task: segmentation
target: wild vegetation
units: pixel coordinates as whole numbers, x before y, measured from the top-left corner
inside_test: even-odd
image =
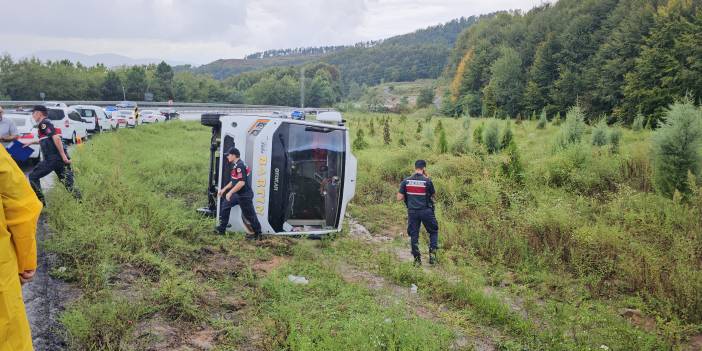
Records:
[[[699,268],[702,225],[702,190],[699,185],[699,108],[685,100],[666,110],[667,125],[657,132],[582,124],[577,107],[570,110],[563,125],[540,128],[534,119],[515,124],[493,119],[445,119],[426,109],[406,115],[347,113],[359,166],[357,193],[349,211],[371,231],[368,237],[360,236],[354,225],[338,237],[321,241],[270,239],[254,246],[237,235],[221,237],[210,234],[214,222],[196,215],[194,209],[203,203],[208,130],[195,123],[177,123],[103,135],[77,150],[75,167],[85,199],[77,204],[60,186],[51,192],[48,217],[55,233],[49,246],[61,259],[52,274],[75,283],[84,293],[61,317],[72,349],[174,348],[206,342],[220,349],[240,348],[245,345],[261,349],[420,349],[424,350],[467,349],[486,344],[501,350],[545,349],[682,350],[692,345],[702,326],[702,272]],[[399,181],[410,173],[413,161],[420,156],[430,163],[429,173],[437,188],[437,215],[441,225],[440,266],[423,269],[413,268],[408,254],[403,205],[393,200]],[[671,195],[657,184],[658,178],[673,179],[676,191]],[[658,150],[669,150],[687,129],[685,147],[667,154]],[[287,280],[288,274],[307,276],[310,285],[295,285]],[[608,144],[596,147],[591,140],[602,128]],[[677,183],[677,174],[687,167],[685,183]],[[575,135],[581,136],[561,145],[562,135]],[[419,286],[419,295],[408,294],[410,284]],[[678,155],[691,156],[686,164]]]

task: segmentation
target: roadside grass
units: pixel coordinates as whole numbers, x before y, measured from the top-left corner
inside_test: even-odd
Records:
[[[84,199],[78,203],[61,186],[49,191],[48,220],[54,232],[47,247],[58,256],[60,266],[51,271],[53,275],[74,283],[83,293],[60,317],[70,350],[105,350],[198,348],[203,342],[219,350],[244,349],[275,349],[445,350],[454,336],[440,325],[414,316],[401,306],[381,304],[365,286],[345,282],[334,269],[332,258],[321,259],[312,253],[329,242],[282,239],[269,239],[257,245],[246,242],[239,235],[211,236],[214,220],[200,217],[194,210],[205,201],[204,187],[207,175],[207,151],[209,147],[209,130],[194,123],[176,122],[100,135],[74,153],[76,180]],[[294,285],[287,281],[287,274],[304,275],[310,279],[310,285]]]
[[[499,326],[516,337],[537,337],[542,346],[520,338],[522,344],[557,349],[560,344],[576,349],[598,348],[601,344],[618,349],[681,349],[687,338],[702,331],[702,272],[699,268],[702,225],[702,201],[675,202],[651,192],[651,168],[648,154],[650,131],[625,131],[619,152],[589,145],[590,129],[586,129],[583,142],[561,151],[552,149],[559,127],[548,124],[544,130],[536,129],[536,121],[524,121],[513,126],[514,137],[525,171],[523,184],[517,183],[499,173],[501,165],[508,161],[503,153],[488,155],[483,146],[473,141],[469,152],[461,155],[439,153],[437,145],[424,146],[428,133],[416,131],[419,121],[424,129],[435,127],[440,119],[450,141],[462,135],[462,120],[425,115],[406,118],[385,114],[346,113],[351,129],[365,128],[369,148],[354,152],[360,161],[356,198],[349,212],[374,233],[383,234],[404,226],[405,209],[393,200],[399,181],[411,173],[414,159],[425,158],[437,190],[437,214],[441,228],[440,242],[445,266],[453,267],[461,282],[471,281],[477,271],[491,288],[503,286],[518,296],[531,296],[536,302],[529,309],[542,324],[526,328],[502,308],[490,308],[488,303],[480,301],[479,287],[444,293],[449,287],[399,264],[397,257],[368,256],[376,272],[400,282],[424,282],[430,298],[449,302],[461,295],[474,301],[465,305],[476,310],[479,321]],[[381,133],[368,133],[371,118],[378,127],[383,118],[390,118],[392,141],[402,134],[410,137],[407,147],[398,144],[384,145]],[[637,309],[648,323],[620,316],[624,308]],[[471,119],[471,131],[488,123],[490,119]],[[360,248],[341,253],[358,260]],[[471,267],[472,274],[461,275],[463,267]]]

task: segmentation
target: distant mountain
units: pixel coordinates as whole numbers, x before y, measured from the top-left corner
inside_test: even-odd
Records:
[[[446,23],[418,30],[414,32],[382,40],[362,42],[346,46],[329,46],[313,48],[302,48],[271,50],[247,55],[245,59],[222,59],[194,68],[186,66],[176,67],[176,70],[190,70],[196,73],[210,74],[218,80],[246,72],[275,67],[300,65],[312,62],[322,61],[338,66],[345,83],[355,82],[359,84],[376,84],[382,81],[409,81],[422,78],[435,78],[439,76],[447,61],[450,50],[459,34],[479,19],[493,15],[479,17],[459,18]]]
[[[108,67],[140,65],[155,63],[160,63],[163,59],[151,58],[143,58],[137,59],[117,54],[109,53],[90,55],[70,51],[60,50],[44,50],[42,51],[38,51],[26,56],[27,57],[34,57],[43,61],[52,60],[50,61],[68,60],[72,62],[79,62],[86,66],[93,66],[99,63],[101,63]],[[172,65],[186,64],[183,62],[166,60],[166,62]]]

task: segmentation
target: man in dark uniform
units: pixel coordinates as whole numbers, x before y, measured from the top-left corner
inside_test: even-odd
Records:
[[[48,113],[48,109],[42,105],[36,105],[32,110],[32,117],[34,121],[38,123],[38,141],[25,142],[25,147],[35,143],[39,143],[43,159],[36,166],[28,176],[30,183],[38,198],[45,204],[45,200],[41,188],[40,179],[54,171],[58,178],[65,186],[68,191],[72,193],[76,198],[80,198],[80,194],[78,190],[74,188],[73,172],[71,168],[71,161],[60,134],[47,117]]]
[[[222,198],[219,222],[219,226],[215,229],[220,234],[224,234],[228,224],[232,207],[239,205],[243,216],[253,229],[254,234],[245,238],[257,240],[261,238],[261,226],[258,220],[253,203],[253,192],[249,182],[250,170],[240,158],[240,151],[236,148],[232,147],[227,152],[226,159],[232,165],[231,174],[231,181],[217,193]]]
[[[419,236],[420,224],[423,224],[426,230],[429,234],[430,241],[429,246],[429,263],[433,265],[437,262],[436,253],[438,246],[438,223],[435,217],[433,199],[435,191],[432,181],[426,174],[426,161],[418,159],[415,163],[415,173],[401,182],[400,189],[397,195],[397,201],[404,201],[408,210],[408,233],[411,239],[411,251],[414,258],[414,263],[417,267],[421,265],[421,256],[419,248]]]

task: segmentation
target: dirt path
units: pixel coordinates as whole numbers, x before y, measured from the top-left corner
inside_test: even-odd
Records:
[[[37,272],[34,279],[31,283],[24,285],[22,290],[32,334],[33,343],[35,351],[46,351],[65,350],[65,345],[57,318],[64,306],[68,296],[75,296],[75,292],[71,290],[68,284],[50,277],[49,271],[55,264],[55,257],[46,252],[45,243],[49,233],[44,215],[40,219],[37,231]]]

